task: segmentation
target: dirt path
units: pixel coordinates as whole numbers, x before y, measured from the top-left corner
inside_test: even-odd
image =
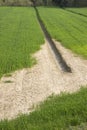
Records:
[[[81,58],[77,57],[70,51],[61,46],[60,43],[55,42],[58,47],[64,58],[72,69],[73,71],[73,73],[66,73],[62,72],[60,66],[59,67],[56,63],[55,65],[55,61],[51,53],[47,43],[45,43],[42,47],[42,49],[35,54],[36,59],[37,57],[38,64],[33,67],[30,69],[24,69],[20,71],[16,71],[13,75],[12,73],[12,77],[3,77],[0,82],[0,119],[8,118],[9,119],[16,117],[18,114],[25,113],[29,113],[33,108],[33,103],[34,105],[44,100],[47,97],[53,93],[58,94],[62,91],[73,92],[77,90],[82,86],[83,86],[87,85],[87,60],[82,60]],[[9,81],[11,81],[11,83],[5,83]]]

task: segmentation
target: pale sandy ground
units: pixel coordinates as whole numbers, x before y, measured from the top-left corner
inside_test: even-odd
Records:
[[[54,93],[54,94],[58,94],[62,91],[73,92],[77,90],[82,86],[83,86],[87,85],[87,60],[84,60],[80,58],[73,54],[70,50],[66,49],[59,44],[61,43],[57,43],[57,45],[62,54],[64,58],[70,66],[72,69],[73,73],[66,73],[62,72],[60,66],[57,65],[48,46],[47,41],[42,47],[42,49],[35,54],[36,59],[37,57],[38,64],[33,67],[30,69],[24,69],[16,72],[12,74],[12,77],[3,77],[0,82],[0,119],[8,118],[9,119],[16,117],[18,114],[23,113],[27,113],[31,112],[33,108],[33,104],[37,104],[45,99],[50,95]],[[10,83],[4,83],[7,81],[13,81]]]

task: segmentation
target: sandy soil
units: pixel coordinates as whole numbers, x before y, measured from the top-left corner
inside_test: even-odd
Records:
[[[9,119],[16,117],[19,114],[24,113],[28,113],[32,111],[34,106],[35,105],[47,98],[50,95],[54,93],[54,94],[58,94],[62,91],[73,92],[77,90],[82,86],[83,86],[87,85],[87,60],[84,60],[78,57],[69,50],[61,46],[60,43],[56,42],[55,42],[60,51],[70,67],[72,68],[73,73],[66,73],[62,72],[60,66],[56,64],[56,62],[48,46],[47,41],[42,47],[42,49],[35,54],[36,59],[37,57],[38,64],[33,67],[30,69],[24,69],[13,73],[11,77],[2,77],[1,81],[0,82],[0,119],[8,118]]]

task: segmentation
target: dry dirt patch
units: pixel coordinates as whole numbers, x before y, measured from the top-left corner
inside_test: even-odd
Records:
[[[42,101],[47,98],[47,97],[53,93],[58,94],[62,91],[73,92],[77,90],[82,86],[83,86],[87,85],[87,61],[75,56],[71,51],[62,47],[60,43],[56,42],[55,42],[57,46],[62,54],[64,58],[72,69],[73,73],[66,73],[62,72],[60,66],[57,65],[52,55],[48,46],[47,41],[42,47],[42,49],[35,54],[36,59],[37,57],[38,64],[33,67],[30,69],[24,69],[13,73],[11,77],[2,77],[1,81],[0,82],[0,119],[8,118],[9,119],[16,117],[18,114],[23,113],[27,113],[31,112],[33,108],[33,104],[35,105],[41,101]]]

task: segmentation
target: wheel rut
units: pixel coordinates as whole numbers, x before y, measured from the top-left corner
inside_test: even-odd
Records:
[[[47,30],[40,16],[37,8],[35,7],[34,7],[38,21],[44,34],[45,38],[47,41],[49,45],[49,49],[50,48],[52,53],[54,56],[55,60],[58,65],[60,65],[61,70],[68,73],[71,73],[72,71],[70,67],[66,62],[62,56],[62,55],[56,46],[54,41],[52,39],[50,34]]]

